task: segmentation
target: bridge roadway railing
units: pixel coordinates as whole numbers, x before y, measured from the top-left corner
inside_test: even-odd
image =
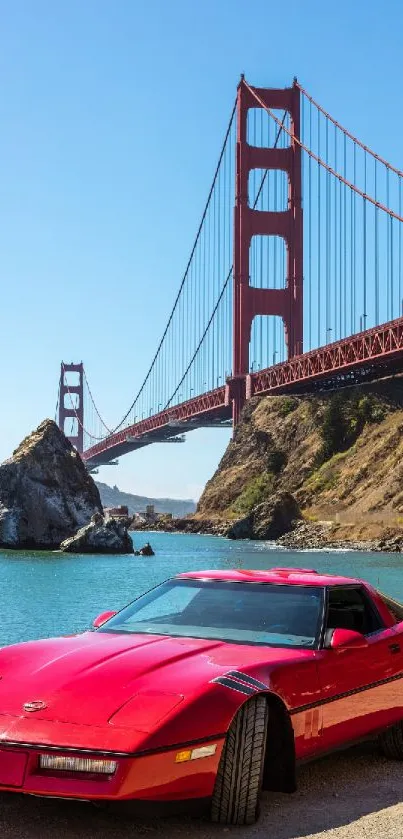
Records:
[[[250,374],[246,378],[246,397],[314,391],[326,383],[334,387],[345,386],[356,379],[373,378],[403,370],[403,321],[402,317],[301,355],[290,360]],[[142,420],[111,435],[85,451],[82,456],[85,462],[90,466],[102,465],[112,458],[153,442],[161,441],[182,432],[210,425],[219,420],[227,420],[231,417],[232,409],[229,383]]]
[[[399,318],[348,337],[296,357],[290,360],[252,374],[248,377],[246,393],[248,398],[258,395],[273,394],[301,390],[307,391],[315,383],[349,374],[367,368],[376,377],[378,367],[381,374],[384,365],[390,366],[400,361],[400,367],[403,371],[403,318]]]

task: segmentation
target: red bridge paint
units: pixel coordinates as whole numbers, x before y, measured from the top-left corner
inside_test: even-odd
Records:
[[[246,376],[246,397],[308,392],[327,383],[334,387],[346,386],[367,377],[374,379],[402,370],[403,361],[403,317],[294,358],[288,361]],[[208,426],[220,419],[230,419],[232,415],[231,396],[233,385],[233,380],[228,384],[141,421],[110,436],[83,452],[82,458],[91,466],[99,465],[138,447],[149,444],[171,434]],[[126,437],[135,438],[135,442],[128,442]],[[175,432],[170,424],[175,422]]]
[[[299,354],[303,346],[303,244],[301,178],[300,119],[300,93],[297,85],[287,89],[259,89],[248,86],[242,78],[238,87],[237,104],[236,193],[235,198],[233,275],[234,279],[233,316],[233,374],[236,386],[231,389],[234,423],[237,424],[245,398],[245,389],[239,387],[239,378],[246,376],[249,371],[249,350],[252,322],[257,315],[280,315],[283,321],[289,359]],[[282,289],[252,287],[250,283],[250,244],[254,235],[267,236],[281,236],[285,241],[287,254],[286,287]],[[276,108],[289,113],[291,117],[291,130],[293,138],[288,148],[254,147],[247,142],[247,121],[249,109],[263,107]],[[288,179],[288,209],[280,212],[269,211],[263,212],[250,207],[248,197],[248,181],[250,170],[257,169],[285,171]]]
[[[237,91],[237,97],[213,182],[178,295],[156,353],[132,406],[114,430],[102,420],[88,387],[100,428],[95,434],[85,428],[83,378],[87,386],[83,365],[62,365],[59,399],[59,426],[64,429],[66,419],[74,418],[78,432],[70,438],[91,469],[149,443],[167,440],[184,431],[231,421],[237,425],[244,402],[253,396],[309,392],[325,386],[336,387],[403,371],[403,318],[391,319],[402,312],[401,288],[403,280],[401,195],[403,172],[390,165],[340,125],[295,81],[285,89],[251,87],[242,75]],[[213,229],[213,255],[197,248],[219,175],[236,114],[236,124],[235,171],[235,195],[227,183],[222,201],[229,222],[225,232]],[[275,365],[279,345],[273,342],[273,366],[268,366],[270,339],[268,330],[255,359],[250,358],[252,324],[260,316],[276,316],[282,319],[288,361]],[[188,295],[185,307],[181,293],[194,267],[200,294],[216,283],[215,267],[211,275],[211,262],[217,263],[222,286],[218,298],[214,289],[213,311],[206,312],[195,294]],[[283,261],[277,273],[273,262],[261,258],[259,284],[254,272],[257,236],[268,245],[279,236]],[[265,178],[277,188],[277,174],[285,174],[282,201],[263,201]],[[168,355],[164,353],[164,340],[180,298],[183,304],[181,317],[170,341]],[[214,320],[231,278],[233,296],[227,300],[228,321]],[[224,270],[219,243],[232,239],[233,257],[227,255]],[[202,310],[201,322],[192,338],[184,351],[185,337]],[[303,353],[303,320],[310,346],[323,343],[318,349]],[[64,374],[79,371],[79,385],[69,388]],[[256,195],[251,186],[257,171],[265,172]],[[277,136],[272,143],[270,131],[263,133],[263,120],[268,119]],[[328,344],[331,335],[345,335],[358,329],[364,330]],[[212,347],[207,344],[211,323],[217,327]],[[326,119],[326,141],[324,149],[320,118]],[[207,392],[182,401],[181,387],[184,394],[197,394],[203,387]],[[248,133],[248,125],[260,122],[260,132]],[[347,150],[352,146],[353,170],[349,167]],[[83,441],[89,439],[95,443],[83,452]],[[232,361],[226,354],[232,335]],[[309,131],[304,133],[307,112],[309,116]],[[365,330],[369,321],[382,324]],[[144,391],[146,403],[136,405]],[[152,371],[158,369],[159,378],[152,380]],[[169,380],[169,393],[165,393],[164,380]],[[122,427],[131,415],[134,424]],[[386,196],[378,192],[385,181]],[[203,266],[203,274],[197,274],[197,265]],[[158,367],[159,351],[164,365]],[[187,379],[195,368],[197,377]],[[234,207],[224,204],[229,197]]]

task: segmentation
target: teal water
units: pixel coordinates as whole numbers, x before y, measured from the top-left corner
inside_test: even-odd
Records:
[[[398,554],[347,552],[293,551],[281,550],[269,543],[240,541],[234,542],[217,537],[158,533],[141,533],[136,536],[136,544],[141,545],[149,539],[156,553],[156,557],[67,555],[57,553],[0,551],[0,646],[20,641],[47,637],[85,630],[97,614],[108,609],[118,609],[146,590],[176,573],[190,570],[216,568],[266,568],[285,565],[314,568],[318,570],[362,577],[392,596],[403,601],[403,558]]]

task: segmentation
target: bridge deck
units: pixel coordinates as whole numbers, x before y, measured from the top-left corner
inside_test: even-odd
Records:
[[[291,360],[251,374],[247,378],[247,397],[308,392],[324,388],[346,386],[365,379],[374,379],[403,370],[403,317],[389,322],[296,357]],[[161,442],[187,431],[219,424],[225,427],[232,415],[228,386],[223,386],[163,411],[115,433],[85,451],[82,456],[88,467],[93,468],[108,463],[111,459],[152,443]]]

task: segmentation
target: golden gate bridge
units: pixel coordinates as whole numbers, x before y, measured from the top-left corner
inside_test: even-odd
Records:
[[[133,450],[155,442],[182,442],[184,432],[207,426],[225,427],[238,422],[244,403],[253,396],[310,392],[328,387],[335,388],[400,372],[403,367],[402,235],[402,173],[352,135],[314,100],[295,78],[292,86],[284,89],[256,88],[242,76],[201,220],[170,316],[149,368],[127,412],[114,427],[106,424],[97,407],[82,364],[61,364],[57,412],[58,422],[91,470]]]

